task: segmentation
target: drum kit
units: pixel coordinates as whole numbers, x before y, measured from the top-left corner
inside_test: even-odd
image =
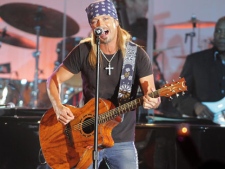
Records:
[[[0,45],[1,42],[15,46],[25,48],[31,49],[35,49],[35,52],[33,52],[33,56],[35,59],[35,70],[34,81],[29,83],[25,82],[21,80],[1,79],[0,86],[0,105],[6,105],[7,102],[12,102],[19,106],[24,106],[32,108],[46,108],[50,107],[50,103],[46,102],[46,90],[45,83],[39,79],[39,58],[40,54],[39,47],[39,37],[41,36],[53,38],[69,37],[75,34],[79,31],[79,25],[70,17],[65,14],[58,11],[54,9],[35,4],[23,3],[8,3],[0,6],[0,17],[2,21],[4,21],[10,25],[23,31],[36,35],[36,43],[33,42],[24,37],[18,35],[8,31],[4,28],[0,33]],[[5,63],[0,65],[0,73],[10,73],[10,63]],[[29,94],[25,97],[23,93],[25,91],[29,91]],[[39,90],[44,86],[44,91]],[[29,85],[29,90],[27,90],[27,85]],[[59,62],[63,61],[58,58]],[[17,94],[17,97],[13,96]]]
[[[57,66],[62,62],[62,58],[75,46],[77,45],[82,38],[78,37],[76,38],[70,37],[79,31],[79,26],[74,19],[61,12],[54,9],[35,4],[23,3],[8,3],[0,6],[0,16],[1,20],[16,28],[28,33],[34,34],[36,37],[36,43],[24,37],[8,31],[6,28],[0,31],[0,42],[8,44],[27,49],[34,49],[33,56],[35,59],[35,73],[33,82],[25,82],[21,80],[0,79],[0,106],[8,102],[14,102],[18,106],[24,106],[34,108],[40,108],[51,107],[50,103],[47,104],[46,99],[47,96],[44,81],[39,79],[39,58],[40,54],[39,47],[39,40],[40,36],[54,38],[67,37],[57,45],[56,51],[58,55],[58,58],[54,65]],[[193,16],[192,19],[186,22],[164,25],[165,28],[178,29],[193,29],[193,32],[186,35],[192,38],[195,36],[194,29],[199,28],[211,27],[215,25],[215,22],[205,22],[198,20]],[[81,79],[80,74],[75,76],[66,82],[67,87],[65,93],[69,93],[66,98],[67,101],[74,93],[81,91]],[[0,73],[11,73],[10,63],[0,64]],[[25,98],[24,91],[30,91]],[[44,90],[42,92],[40,86],[44,86]],[[155,50],[155,52],[162,52],[162,50]],[[63,43],[65,44],[63,49]]]
[[[185,42],[186,42],[188,37],[190,37],[190,55],[193,51],[193,39],[196,35],[195,30],[197,28],[204,28],[213,27],[215,26],[215,22],[211,21],[202,21],[197,19],[195,15],[192,15],[191,19],[185,22],[177,23],[170,24],[164,25],[164,28],[175,29],[192,29],[192,31],[188,33],[185,34]]]
[[[193,15],[190,20],[189,20],[185,22],[175,23],[164,25],[163,26],[164,28],[173,29],[192,29],[192,31],[188,33],[185,34],[185,42],[187,41],[187,37],[190,36],[190,53],[194,52],[193,51],[193,39],[195,36],[195,29],[198,28],[206,28],[213,27],[215,26],[215,22],[211,21],[201,21],[196,18],[197,17]],[[172,49],[173,48],[178,46],[173,46],[171,47],[170,47],[162,49],[156,49],[154,50],[154,54],[153,61],[156,67],[157,68],[153,71],[157,72],[155,73],[156,85],[161,86],[165,84],[165,82],[164,78],[157,61],[157,58],[160,53],[166,50]]]

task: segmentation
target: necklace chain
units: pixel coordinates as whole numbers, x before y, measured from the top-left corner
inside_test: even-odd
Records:
[[[111,67],[111,64],[110,64],[115,55],[116,55],[117,51],[114,53],[110,60],[108,60],[104,53],[100,50],[105,59],[108,61],[108,66],[104,68],[107,70],[108,70],[108,75],[111,75],[111,70],[115,69],[113,68],[115,67]]]
[[[114,53],[110,60],[108,60],[104,53],[100,50],[103,56],[108,62],[109,64],[111,62],[114,57],[117,53],[117,51]]]

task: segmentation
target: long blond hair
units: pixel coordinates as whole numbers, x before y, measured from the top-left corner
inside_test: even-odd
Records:
[[[131,35],[125,30],[118,25],[117,30],[117,39],[118,49],[121,50],[123,58],[125,56],[126,52],[126,43],[130,41],[131,39]],[[80,41],[80,43],[90,42],[92,47],[90,53],[89,52],[89,57],[88,59],[91,66],[91,67],[95,68],[97,60],[96,54],[97,52],[97,47],[95,42],[96,36],[92,33],[91,32],[91,36]]]

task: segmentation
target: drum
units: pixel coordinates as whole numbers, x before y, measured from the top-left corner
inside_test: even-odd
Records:
[[[13,103],[17,106],[23,106],[23,93],[26,87],[27,80],[20,80],[8,79],[0,78],[0,103],[1,107],[6,107],[3,105],[7,105],[9,103]]]
[[[58,55],[57,61],[55,62],[55,66],[57,67],[61,64],[63,60],[67,55],[75,46],[79,44],[80,40],[84,39],[80,37],[69,37],[64,40],[60,41],[57,45],[56,51]],[[63,43],[65,40],[65,54],[63,57]]]
[[[56,51],[58,55],[58,58],[55,64],[57,67],[61,64],[64,57],[66,57],[66,56],[75,46],[79,44],[80,40],[84,39],[80,37],[70,37],[65,39],[65,55],[63,58],[63,40],[57,44],[57,48]],[[80,74],[76,74],[78,75],[75,75],[65,83],[68,86],[70,86],[74,88],[80,88],[82,85],[81,75]]]
[[[30,82],[25,79],[19,80],[0,78],[0,108],[6,108],[9,103],[13,103],[16,107],[33,108],[32,101],[32,93],[34,86],[34,81]],[[76,105],[78,105],[82,99],[81,94],[82,94],[81,81],[81,77],[77,75],[77,76],[72,77],[63,87],[62,94],[64,98],[62,99],[63,103],[70,103]],[[47,93],[46,82],[46,80],[40,79],[38,81],[38,87],[37,104],[34,108],[41,108],[48,109],[52,106]]]
[[[37,106],[36,104],[35,108],[47,108],[47,109],[51,107],[52,106],[49,98],[47,92],[46,84],[46,80],[40,79],[38,81],[38,89],[37,102]],[[31,82],[27,82],[25,86],[26,86],[24,90],[23,91],[23,107],[33,108],[31,107],[34,105],[31,105],[32,97],[32,92],[34,88],[34,83],[33,81]]]
[[[32,108],[31,101],[31,95],[33,88],[33,82],[30,82],[25,79],[20,80],[8,79],[0,79],[0,104],[1,108],[5,108],[8,103],[13,103],[16,105],[14,106],[21,107]],[[38,90],[37,107],[35,108],[49,108],[51,107],[51,103],[47,94],[46,87],[46,80],[39,80],[38,85]]]
[[[80,74],[75,74],[72,78],[66,81],[62,87],[63,87],[62,93],[63,97],[62,95],[63,104],[64,103],[72,104],[77,106],[79,104],[82,99],[82,97],[80,96],[82,92],[82,83],[81,74],[79,73]],[[61,41],[57,44],[57,48],[56,51],[58,55],[58,58],[56,62],[55,61],[55,66],[57,67],[61,64],[63,60],[67,55],[75,46],[79,44],[79,42],[84,38],[78,37],[69,37]],[[63,57],[63,41],[65,44],[65,54]]]

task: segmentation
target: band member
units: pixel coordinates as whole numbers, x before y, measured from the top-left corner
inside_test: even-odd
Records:
[[[90,4],[86,9],[87,16],[92,32],[91,37],[84,39],[70,52],[62,63],[47,80],[47,91],[55,113],[59,122],[65,125],[72,121],[75,117],[69,108],[64,106],[60,98],[61,84],[72,77],[75,74],[81,72],[82,80],[83,94],[84,104],[96,97],[96,83],[97,59],[96,55],[97,51],[96,46],[96,31],[98,27],[104,32],[99,35],[100,41],[100,62],[99,97],[109,100],[116,106],[118,106],[126,102],[134,99],[137,92],[138,85],[140,85],[143,93],[143,107],[146,109],[157,109],[161,101],[159,97],[154,98],[149,96],[155,89],[154,79],[152,71],[152,65],[149,57],[145,51],[135,43],[131,42],[131,35],[125,30],[120,27],[116,10],[113,3],[109,0],[98,0]],[[105,148],[99,151],[99,162],[101,162],[104,158],[110,168],[123,169],[138,169],[138,161],[137,152],[134,143],[136,120],[136,111],[126,112],[122,118],[121,116],[122,122],[113,128],[112,133],[112,137],[115,145],[110,148]],[[132,58],[129,63],[125,62],[127,57]],[[128,66],[124,71],[123,65]],[[92,163],[88,168],[93,168]]]
[[[185,96],[174,99],[173,102],[174,106],[183,114],[193,117],[208,119],[213,120],[214,116],[213,112],[212,112],[207,105],[203,104],[203,102],[214,102],[219,101],[225,97],[225,18],[223,15],[217,22],[215,26],[214,33],[213,47],[199,52],[194,53],[188,56],[186,60],[182,71],[180,77],[184,77],[186,80],[186,84],[188,88],[188,91]],[[224,115],[221,122],[225,125]]]

